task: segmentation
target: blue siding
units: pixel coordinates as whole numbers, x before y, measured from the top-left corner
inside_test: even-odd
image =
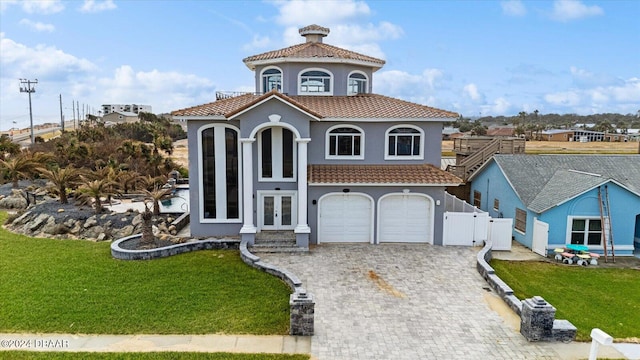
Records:
[[[544,212],[539,214],[525,208],[521,201],[495,162],[491,161],[480,173],[475,175],[471,187],[471,195],[477,190],[481,195],[481,209],[489,212],[490,217],[498,217],[515,218],[515,207],[527,209],[527,226],[524,234],[514,229],[513,233],[514,239],[528,247],[532,246],[532,234],[534,217],[549,224],[549,230],[548,249],[552,249],[570,243],[570,216],[585,217],[600,217],[600,211],[597,187],[591,190]],[[636,247],[640,247],[640,197],[610,181],[608,187],[611,210],[611,219],[616,255],[632,255],[634,247],[634,239],[636,239]],[[494,210],[493,204],[495,198],[501,202],[499,211]],[[591,246],[590,251],[603,252],[602,246]]]

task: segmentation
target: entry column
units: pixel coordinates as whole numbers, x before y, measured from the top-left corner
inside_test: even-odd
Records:
[[[295,140],[298,144],[298,152],[297,170],[298,180],[297,178],[298,188],[297,225],[294,231],[297,235],[296,235],[298,246],[308,247],[308,242],[309,234],[311,230],[308,225],[308,221],[307,216],[308,212],[307,205],[307,189],[308,185],[307,180],[307,167],[308,163],[307,154],[307,146],[311,139],[309,138],[303,138]]]
[[[243,240],[248,240],[249,244],[253,246],[257,229],[253,222],[253,184],[252,145],[255,139],[246,138],[248,139],[240,139],[242,146],[242,162],[243,192],[242,196],[243,202],[243,227],[239,230]]]

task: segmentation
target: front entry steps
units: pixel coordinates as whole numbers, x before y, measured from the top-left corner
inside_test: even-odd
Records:
[[[255,253],[305,253],[310,250],[306,247],[298,247],[296,244],[296,234],[292,231],[266,231],[257,232],[254,245],[249,246],[250,252]]]

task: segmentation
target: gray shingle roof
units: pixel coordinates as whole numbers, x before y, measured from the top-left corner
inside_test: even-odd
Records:
[[[558,204],[562,203],[595,187],[612,180],[619,183],[640,196],[640,155],[502,155],[494,155],[494,160],[503,172],[524,204],[530,209],[539,213],[543,212]]]

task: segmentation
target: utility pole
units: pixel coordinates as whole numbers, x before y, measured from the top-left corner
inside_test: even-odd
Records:
[[[78,125],[80,126],[82,124],[80,116],[79,103],[79,101],[76,101],[76,109],[78,121]]]
[[[31,93],[35,92],[35,86],[38,82],[37,78],[33,81],[25,79],[19,79],[21,83],[20,92],[24,92],[28,93],[29,101],[30,128],[31,133],[31,144],[33,145],[35,142],[33,123],[32,108]],[[34,85],[34,87],[31,86]]]
[[[60,111],[61,129],[61,132],[63,132],[65,131],[65,127],[63,111],[62,106],[62,96],[60,93],[59,97]]]
[[[73,120],[74,130],[76,130],[76,120],[75,105],[75,101],[72,100],[72,110]]]

